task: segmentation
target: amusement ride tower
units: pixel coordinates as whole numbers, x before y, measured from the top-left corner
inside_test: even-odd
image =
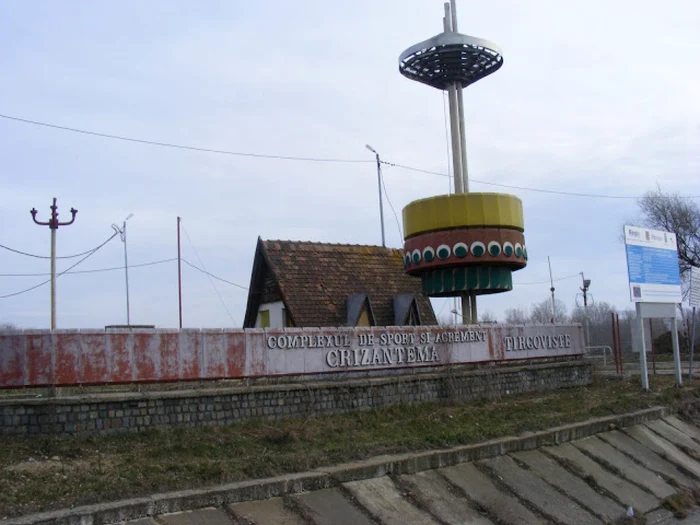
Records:
[[[403,209],[405,264],[406,272],[422,278],[422,291],[432,297],[461,296],[464,323],[477,323],[476,296],[512,290],[512,272],[525,267],[527,259],[524,237],[522,203],[519,198],[509,194],[469,192],[462,89],[500,69],[503,63],[500,49],[493,43],[458,33],[455,0],[445,4],[444,31],[436,36],[409,48],[399,56],[399,70],[405,77],[448,92],[455,193],[422,199],[410,203]]]

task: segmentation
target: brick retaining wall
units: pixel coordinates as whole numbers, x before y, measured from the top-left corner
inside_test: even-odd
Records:
[[[105,393],[59,398],[0,399],[0,435],[46,435],[105,434],[145,430],[152,427],[187,427],[221,425],[252,419],[278,420],[311,415],[318,416],[372,408],[381,408],[397,404],[436,401],[465,401],[588,385],[592,382],[592,365],[580,358],[567,361],[514,367],[491,367],[468,371],[450,369],[406,376],[296,383],[292,384],[160,392]]]

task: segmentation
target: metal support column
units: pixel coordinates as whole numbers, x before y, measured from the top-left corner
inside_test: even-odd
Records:
[[[672,320],[672,338],[674,361],[674,371],[676,386],[681,387],[682,385],[681,360],[680,355],[678,335],[678,323],[675,314]]]
[[[689,369],[688,375],[688,379],[691,380],[692,378],[694,354],[695,341],[696,327],[696,308],[697,307],[693,306],[692,311],[692,318],[690,344]]]
[[[640,352],[639,357],[641,378],[642,390],[649,391],[649,384],[646,354],[646,349],[643,322],[641,308],[641,303],[637,302],[636,305],[636,328],[639,334]]]

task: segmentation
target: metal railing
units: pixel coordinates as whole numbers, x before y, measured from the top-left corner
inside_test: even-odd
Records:
[[[603,365],[607,367],[607,359],[606,354],[609,353],[612,357],[612,347],[605,345],[600,345],[596,346],[587,346],[583,349],[586,356],[595,357],[594,355],[595,351],[601,350],[603,358]]]

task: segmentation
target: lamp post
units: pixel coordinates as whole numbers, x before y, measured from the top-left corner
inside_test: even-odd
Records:
[[[364,146],[371,152],[375,154],[376,159],[377,171],[378,182],[379,202],[380,216],[381,230],[382,246],[386,247],[385,238],[384,222],[383,213],[382,183],[381,180],[381,162],[380,157],[377,151],[373,149],[370,145]]]
[[[45,222],[37,221],[36,216],[38,212],[34,207],[30,210],[33,220],[36,224],[44,226],[48,225],[51,232],[51,312],[51,329],[53,332],[56,328],[56,232],[59,226],[67,226],[73,224],[78,211],[72,207],[70,210],[72,216],[70,221],[66,222],[59,222],[58,217],[59,216],[57,203],[57,199],[53,197],[53,203],[50,207],[51,211],[51,218]]]
[[[112,228],[119,234],[121,239],[124,244],[125,277],[126,287],[126,304],[127,322],[127,326],[130,326],[130,318],[129,295],[128,267],[127,247],[126,224],[129,219],[133,217],[133,214],[129,214],[124,220],[121,228],[115,224],[112,224]]]

